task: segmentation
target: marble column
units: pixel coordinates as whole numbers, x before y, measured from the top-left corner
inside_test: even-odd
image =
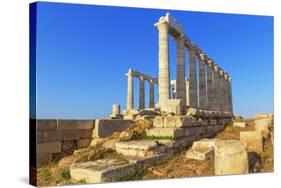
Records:
[[[134,89],[133,75],[131,70],[131,68],[127,74],[126,74],[128,78],[127,93],[127,109],[130,110],[134,108],[134,91],[133,87]]]
[[[157,26],[159,33],[159,57],[158,84],[158,89],[159,97],[158,102],[161,108],[161,104],[168,100],[170,97],[170,77],[169,58],[168,39],[168,24],[164,21],[159,21],[156,26]]]
[[[145,107],[145,90],[144,83],[144,79],[141,75],[141,77],[139,77],[139,109],[144,109]]]
[[[229,85],[228,80],[228,76],[225,72],[224,77],[224,86],[225,84],[224,89],[224,98],[225,106],[224,110],[225,112],[229,112],[229,107],[230,109],[229,102]]]
[[[230,104],[229,111],[232,115],[233,114],[233,110],[232,95],[232,84],[230,76],[228,80],[229,82],[229,89],[228,87],[229,91],[229,106]]]
[[[213,76],[213,83],[214,99],[214,104],[213,104],[215,112],[216,111],[220,111],[220,106],[219,89],[220,85],[219,72],[218,66],[215,65],[214,67]]]
[[[206,66],[207,78],[207,109],[210,110],[215,110],[214,103],[214,91],[213,74],[213,70],[211,61],[208,61],[208,65]]]
[[[179,36],[176,40],[176,47],[177,63],[177,67],[176,72],[177,70],[176,81],[176,99],[181,99],[182,101],[183,106],[186,106],[186,90],[185,71],[185,48],[184,44],[185,40],[184,36]]]
[[[225,87],[224,76],[224,72],[223,70],[219,70],[219,87],[218,91],[219,95],[218,94],[219,98],[219,101],[218,99],[219,105],[219,111],[223,112],[225,107],[225,100],[224,95],[225,97],[224,93],[225,89],[224,91]]]
[[[148,88],[150,88],[149,101],[149,108],[154,108],[155,104],[154,99],[154,84],[152,80],[150,80],[149,85],[150,83],[150,87]]]
[[[199,68],[199,105],[200,109],[206,109],[206,79],[205,68],[205,64],[204,59],[199,58],[199,63],[200,61]]]
[[[189,83],[189,103],[190,107],[198,108],[197,95],[197,86],[196,69],[196,62],[195,49],[194,47],[190,47],[188,50],[189,56],[189,60],[188,65],[189,65],[188,69]]]

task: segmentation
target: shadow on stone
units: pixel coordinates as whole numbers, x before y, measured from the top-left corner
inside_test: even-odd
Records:
[[[249,169],[249,173],[254,173],[261,172],[262,167],[261,158],[259,154],[255,152],[249,152],[248,155],[248,161]]]

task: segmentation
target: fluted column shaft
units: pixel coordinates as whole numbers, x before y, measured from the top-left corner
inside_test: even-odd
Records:
[[[144,109],[145,107],[145,92],[144,81],[143,77],[140,77],[139,80],[140,81],[139,84],[140,82],[139,87],[139,109]]]
[[[188,64],[189,66],[188,70],[189,78],[189,103],[190,107],[198,108],[197,95],[197,86],[196,69],[196,62],[195,49],[192,47],[188,50],[189,54],[189,60]]]
[[[213,80],[213,70],[211,66],[212,65],[208,65],[206,68],[207,76],[207,109],[210,110],[215,110],[214,103],[214,88],[213,83],[214,85]]]
[[[176,81],[176,97],[177,99],[181,99],[182,101],[183,106],[186,106],[186,90],[185,71],[185,45],[184,47],[185,38],[182,36],[181,36],[176,39],[176,45],[177,63],[177,67],[176,72],[177,70]]]
[[[154,108],[155,104],[154,99],[154,84],[151,80],[150,83],[150,85],[149,90],[150,88],[150,92],[149,95],[150,93],[149,98],[149,106],[150,108]]]
[[[161,104],[169,99],[170,95],[170,79],[169,60],[168,40],[168,27],[167,23],[163,22],[165,23],[159,23],[158,22],[157,27],[159,31],[159,69],[158,73],[159,73],[158,80],[159,86],[158,84],[159,101],[160,107],[161,105]]]
[[[219,94],[219,86],[220,88],[219,74],[217,70],[214,70],[213,73],[213,84],[214,98],[214,102],[213,107],[214,105],[214,110],[219,111],[220,111],[220,104],[219,99],[220,101]]]
[[[232,93],[232,87],[231,78],[229,78],[229,103],[230,107],[229,110],[232,115],[233,113],[233,108]]]
[[[206,109],[206,80],[205,67],[205,63],[201,60],[200,59],[199,70],[199,103],[200,109]]]
[[[131,72],[129,71],[127,74],[128,78],[127,93],[127,109],[130,110],[134,108],[134,93],[133,89],[134,85],[133,80],[133,76]]]

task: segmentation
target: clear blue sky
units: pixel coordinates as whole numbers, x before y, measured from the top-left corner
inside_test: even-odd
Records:
[[[199,12],[130,8],[71,4],[39,3],[37,17],[37,118],[97,118],[110,115],[113,102],[120,104],[122,109],[126,107],[127,81],[125,74],[129,68],[135,69],[157,77],[158,59],[158,32],[154,25],[166,12],[170,12],[183,26],[186,33],[193,42],[197,44],[225,70],[230,74],[233,80],[232,84],[234,112],[246,117],[250,117],[259,112],[268,113],[273,113],[273,17],[226,14],[205,13]],[[175,79],[176,55],[174,39],[170,39],[171,78]],[[135,79],[135,106],[138,107],[138,81]],[[146,98],[148,98],[148,83],[146,89]]]

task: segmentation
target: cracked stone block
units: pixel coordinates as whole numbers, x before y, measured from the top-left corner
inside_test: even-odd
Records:
[[[184,130],[181,128],[151,128],[146,131],[146,136],[150,137],[161,138],[166,138],[175,139],[179,138],[184,137]]]

